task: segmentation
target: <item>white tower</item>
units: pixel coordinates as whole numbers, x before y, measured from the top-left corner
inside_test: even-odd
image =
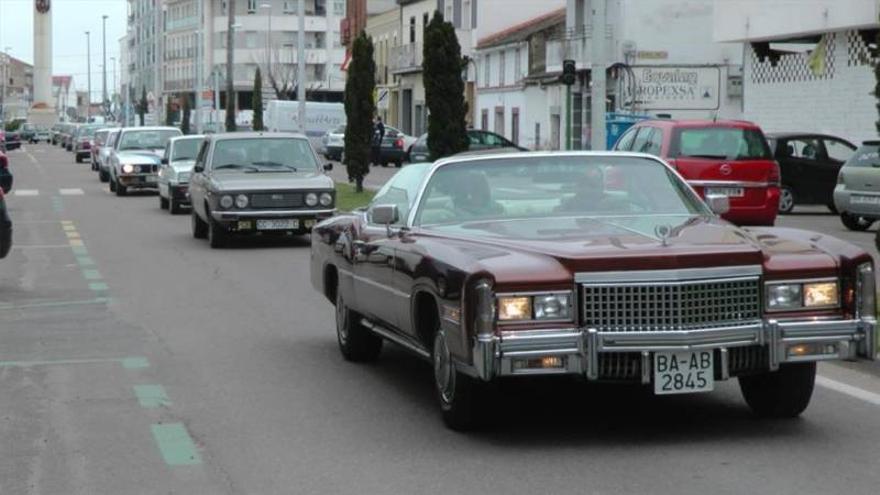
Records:
[[[29,113],[29,122],[40,125],[52,125],[57,119],[55,112],[52,91],[52,29],[51,0],[34,0],[34,94],[33,105]]]

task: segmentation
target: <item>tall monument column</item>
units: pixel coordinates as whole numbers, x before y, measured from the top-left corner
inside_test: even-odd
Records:
[[[52,92],[52,29],[51,0],[34,0],[34,74],[33,81],[34,87],[33,104],[29,114],[29,122],[40,125],[52,125],[57,119]]]

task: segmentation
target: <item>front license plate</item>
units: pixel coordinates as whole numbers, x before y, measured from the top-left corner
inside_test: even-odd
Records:
[[[730,197],[744,197],[744,189],[740,187],[711,187],[706,189],[706,194],[724,195]]]
[[[299,228],[299,221],[296,219],[268,219],[264,220],[257,220],[256,225],[257,230],[293,230]]]
[[[853,195],[851,198],[851,203],[856,204],[864,204],[875,205],[880,204],[880,196],[873,196]]]
[[[713,351],[709,350],[702,351],[665,353],[667,352],[657,352],[654,356],[654,392],[658,395],[692,393],[713,391],[714,385]]]

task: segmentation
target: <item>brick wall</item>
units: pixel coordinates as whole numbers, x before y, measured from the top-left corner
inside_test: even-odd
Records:
[[[744,67],[744,117],[759,124],[767,132],[795,131],[828,133],[846,138],[858,144],[863,140],[877,137],[875,123],[878,119],[877,100],[872,94],[875,81],[871,64],[878,60],[871,58],[866,45],[856,31],[839,31],[825,35],[827,49],[823,61],[824,70],[812,70],[808,64],[809,53],[784,54],[774,62],[767,56],[762,61],[751,45],[746,44]]]

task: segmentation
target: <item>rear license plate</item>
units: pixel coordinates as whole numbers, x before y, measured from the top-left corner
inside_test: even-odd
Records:
[[[688,352],[657,352],[654,356],[654,392],[658,395],[691,393],[712,391],[714,387],[713,351],[708,350]]]
[[[744,189],[740,187],[710,187],[706,189],[706,194],[724,195],[730,197],[744,197]]]
[[[874,196],[853,195],[851,198],[851,203],[856,204],[864,204],[875,205],[880,204],[880,196]]]
[[[264,220],[256,220],[256,226],[257,230],[293,230],[299,228],[299,221],[296,219],[268,219]]]

